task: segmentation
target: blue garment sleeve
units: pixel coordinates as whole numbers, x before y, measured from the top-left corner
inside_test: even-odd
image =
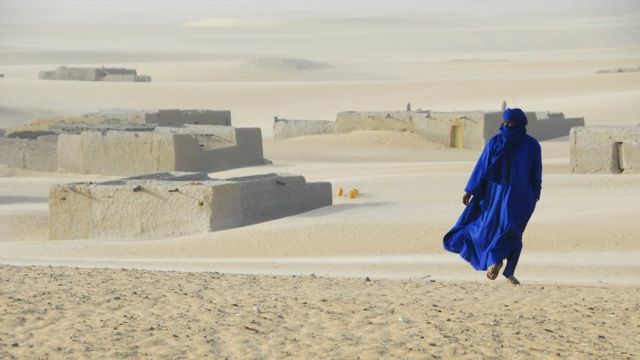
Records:
[[[489,165],[491,149],[493,142],[493,137],[485,146],[479,158],[471,175],[465,188],[465,192],[470,193],[475,197],[482,198],[486,187],[486,179],[482,178]]]
[[[541,148],[537,143],[536,146],[534,156],[532,164],[532,179],[531,179],[533,187],[534,194],[536,201],[540,199],[541,194],[542,174]]]

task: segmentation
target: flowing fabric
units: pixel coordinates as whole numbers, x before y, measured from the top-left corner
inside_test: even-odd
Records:
[[[526,134],[526,118],[520,109],[511,109],[507,109],[504,116],[505,120],[514,122],[513,126],[501,126],[500,133],[491,138],[485,147],[464,190],[473,195],[471,200],[454,226],[444,237],[443,245],[446,250],[459,254],[477,270],[485,270],[490,266],[501,261],[522,248],[522,235],[540,197],[542,168],[540,146],[537,140]],[[508,114],[508,112],[518,110],[521,114]]]

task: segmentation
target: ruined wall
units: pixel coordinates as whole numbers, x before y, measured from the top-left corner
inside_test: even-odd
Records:
[[[482,148],[484,144],[483,134],[484,128],[483,117],[484,113],[480,111],[454,112],[408,111],[372,112],[349,111],[337,113],[336,123],[326,121],[304,121],[278,120],[274,122],[274,140],[319,133],[346,133],[354,131],[370,130],[403,131],[412,132],[423,136],[429,140],[447,146],[451,146],[452,127],[457,126],[461,129],[462,147],[474,149]]]
[[[273,140],[283,140],[296,137],[303,136],[327,134],[332,134],[336,132],[336,122],[320,120],[298,120],[276,119],[275,118],[273,128]]]
[[[603,126],[573,127],[570,132],[570,165],[573,173],[640,173],[640,124],[632,126]]]
[[[279,218],[296,214],[332,204],[331,183],[307,183],[302,176],[271,174],[221,180],[209,179],[206,174],[186,175],[165,173],[94,184],[84,183],[52,186],[49,195],[50,218],[49,239],[101,239],[112,238],[148,239],[179,236],[231,228]]]
[[[58,152],[58,170],[64,172],[116,175],[136,175],[140,174],[175,170],[176,165],[175,154],[175,135],[169,134],[160,134],[153,132],[143,132],[109,131],[105,133],[93,131],[87,131],[78,135],[70,134],[64,134],[59,136],[57,152]]]
[[[214,125],[231,126],[231,112],[226,110],[219,111],[209,110],[186,110],[170,109],[168,110],[160,110],[156,113],[145,113],[145,122],[148,124],[156,124],[160,126],[170,126],[179,127],[186,124],[209,125]]]
[[[527,130],[533,137],[540,141],[561,137],[568,136],[571,128],[578,126],[585,126],[584,118],[563,118],[561,119],[542,119],[529,126]]]
[[[535,138],[539,141],[547,140],[561,137],[568,136],[571,128],[577,126],[585,126],[584,118],[565,118],[563,113],[530,112],[525,112],[528,120],[527,133]],[[502,116],[502,112],[490,112],[485,115],[485,125],[484,138],[487,140],[499,132],[499,127],[503,121]]]
[[[211,231],[209,221],[213,190],[196,185],[184,184],[143,184],[141,191],[133,192],[138,183],[115,183],[111,185],[92,184],[56,185],[51,187],[49,197],[49,238],[53,240],[66,239],[100,239],[133,238],[144,239],[170,237]]]
[[[134,82],[138,81],[138,76],[136,75],[120,74],[108,74],[98,80],[102,81],[106,81],[123,82]]]
[[[80,134],[61,134],[58,143],[58,168],[61,172],[84,173],[112,175],[136,175],[166,171],[220,171],[240,167],[264,164],[261,133],[259,128],[236,128],[225,126],[190,126],[183,128],[158,127],[153,131],[109,131],[105,132],[87,131]]]
[[[337,133],[346,133],[354,131],[371,130],[406,131],[413,131],[413,125],[412,119],[414,113],[405,111],[372,112],[356,111],[346,111],[337,113],[335,128]]]
[[[99,76],[98,75],[98,68],[74,67],[67,67],[61,66],[52,71],[40,71],[39,76],[40,79],[49,80],[65,80],[88,81],[97,81]]]
[[[461,128],[462,148],[477,149],[481,149],[484,144],[482,137],[484,127],[482,120],[483,113],[478,111],[470,111],[468,112],[428,112],[421,116],[414,116],[414,124],[415,132],[424,136],[430,141],[441,144],[445,146],[452,146],[452,127],[457,126]]]
[[[237,182],[240,189],[240,205],[242,216],[242,226],[275,219],[296,214],[332,204],[332,195],[331,184],[327,182],[306,183],[304,176],[268,174],[241,178],[229,179]]]
[[[101,76],[112,75],[137,75],[137,71],[135,69],[117,68],[99,68],[99,70],[101,74]]]
[[[146,75],[137,75],[137,71],[134,69],[116,68],[101,68],[79,67],[72,67],[60,66],[51,71],[39,71],[39,79],[48,80],[64,80],[87,81],[130,81],[134,82],[139,81],[151,81],[150,77]]]
[[[174,134],[186,134],[195,139],[195,143],[186,139],[176,143],[176,171],[221,171],[240,167],[260,165],[264,164],[264,157],[262,145],[261,128],[236,128],[225,126],[189,126],[185,128],[169,128],[165,127],[157,128],[156,132],[168,132]]]
[[[52,135],[48,136],[42,136],[35,140],[12,138],[0,138],[0,163],[13,167],[21,168],[39,171],[56,171],[57,167],[57,136]]]

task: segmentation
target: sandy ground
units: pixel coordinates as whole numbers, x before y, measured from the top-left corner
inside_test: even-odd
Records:
[[[362,358],[404,358],[408,359],[489,358],[529,359],[534,358],[633,359],[640,356],[640,290],[636,287],[523,286],[516,288],[502,284],[444,283],[427,278],[417,280],[340,279],[311,276],[279,277],[199,273],[0,266],[0,357],[7,359],[22,358],[231,358],[321,358],[325,359]]]

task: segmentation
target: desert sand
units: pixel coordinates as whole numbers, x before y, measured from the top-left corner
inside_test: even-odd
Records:
[[[105,21],[75,23],[65,15],[60,22],[22,22],[29,12],[17,12],[15,21],[6,21],[6,10],[0,16],[0,129],[53,117],[75,116],[104,109],[153,110],[167,108],[229,109],[234,126],[262,128],[265,155],[273,164],[212,173],[214,178],[281,172],[304,175],[308,181],[331,181],[335,195],[338,188],[360,190],[359,198],[334,197],[334,205],[298,215],[244,227],[182,237],[135,241],[125,239],[48,241],[48,194],[51,184],[112,179],[102,176],[34,172],[0,166],[0,358],[364,358],[522,358],[634,359],[640,357],[640,224],[636,219],[640,201],[640,175],[578,175],[569,173],[569,146],[567,137],[543,142],[543,193],[524,236],[524,249],[516,274],[523,286],[509,286],[502,277],[492,283],[457,256],[442,250],[442,238],[463,210],[462,191],[480,151],[442,147],[410,133],[370,132],[303,137],[280,141],[271,140],[273,118],[333,120],[338,110],[403,110],[409,101],[413,108],[437,110],[497,110],[503,102],[534,111],[563,111],[567,117],[584,116],[587,126],[640,124],[640,73],[597,73],[601,70],[640,66],[640,29],[637,12],[626,10],[590,13],[534,12],[524,20],[502,16],[502,8],[486,9],[470,4],[474,17],[448,14],[304,17],[208,18],[206,12],[186,17],[187,7],[148,17],[117,18],[117,32],[107,21],[115,9],[104,9]],[[152,76],[152,83],[103,83],[37,80],[38,71],[61,65],[127,67]]]
[[[482,284],[475,282],[439,282],[426,277],[412,280],[340,279],[311,276],[258,276],[205,273],[1,266],[0,271],[0,355],[4,358],[311,358],[404,358],[408,359],[489,358],[529,359],[534,358],[588,358],[631,359],[637,357],[640,323],[640,292],[637,287],[559,286],[555,285],[506,287],[501,284]]]

